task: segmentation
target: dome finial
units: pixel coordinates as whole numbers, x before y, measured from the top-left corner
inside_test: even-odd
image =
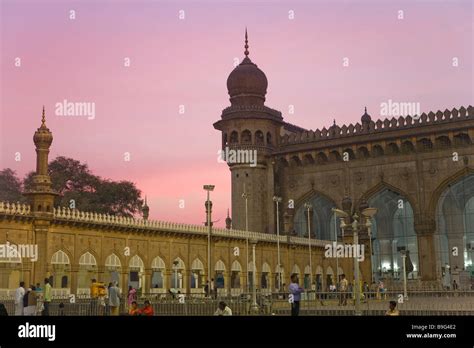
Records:
[[[365,113],[367,113],[367,107],[365,105]]]
[[[45,120],[45,107],[43,104],[42,115],[42,122],[41,127],[46,127]]]
[[[247,58],[249,54],[248,48],[249,48],[248,42],[248,38],[247,27],[245,30],[245,49],[244,53]]]

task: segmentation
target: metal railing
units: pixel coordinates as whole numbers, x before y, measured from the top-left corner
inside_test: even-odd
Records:
[[[361,295],[360,309],[363,315],[384,315],[388,308],[389,301],[394,300],[401,315],[474,315],[474,291],[416,291],[408,292],[408,299],[403,299],[403,303],[398,302],[404,296],[398,291],[387,291],[383,293],[375,292],[366,292]],[[220,301],[224,301],[231,309],[234,316],[252,315],[251,309],[252,303],[251,294],[241,294],[240,296],[220,295],[208,297],[200,294],[167,294],[143,294],[136,300],[139,308],[143,307],[145,300],[149,300],[154,310],[154,316],[209,316],[214,314]],[[354,293],[348,292],[319,292],[309,291],[302,295],[300,303],[300,315],[347,316],[354,315],[355,309]],[[102,301],[85,297],[74,298],[74,304],[69,297],[63,296],[54,297],[49,306],[49,313],[53,316],[106,316],[111,314],[106,298]],[[257,299],[258,315],[289,315],[291,310],[290,297],[284,293],[275,293],[271,294],[258,294]],[[12,296],[2,296],[0,301],[6,308],[9,315],[14,315],[15,311],[14,300]],[[119,311],[120,315],[128,315],[128,302],[125,296],[121,297]],[[41,315],[42,299],[38,300],[36,315]]]

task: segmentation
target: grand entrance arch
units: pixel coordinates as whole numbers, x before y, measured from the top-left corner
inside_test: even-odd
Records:
[[[437,228],[435,242],[436,249],[437,253],[436,262],[437,277],[441,282],[444,288],[450,288],[457,287],[461,289],[469,289],[474,282],[474,269],[473,265],[474,259],[474,174],[469,174],[457,180],[454,184],[448,185],[439,198],[436,210],[436,224]]]
[[[406,262],[406,266],[408,273],[408,279],[414,279],[418,278],[419,265],[417,236],[414,227],[414,213],[411,205],[407,198],[396,192],[388,188],[384,188],[369,199],[368,203],[370,207],[377,208],[377,213],[372,220],[372,225],[371,229],[373,254],[372,257],[372,279],[376,282],[381,279],[390,280],[394,279],[397,280],[403,279],[403,253],[407,252]]]
[[[336,230],[334,227],[334,221],[335,221],[332,209],[336,207],[335,203],[325,196],[315,193],[312,197],[304,201],[304,202],[296,211],[294,221],[294,230],[298,236],[308,236],[308,225],[307,208],[304,207],[304,203],[309,203],[313,206],[310,210],[310,223],[311,237],[316,239],[325,240],[335,240],[336,232],[339,236],[341,232],[338,219],[336,219]]]

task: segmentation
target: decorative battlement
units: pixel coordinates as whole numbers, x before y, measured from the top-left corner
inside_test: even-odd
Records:
[[[30,205],[22,204],[18,203],[0,202],[0,214],[11,215],[30,215],[31,211],[31,209]]]
[[[208,227],[201,225],[195,225],[171,222],[152,220],[148,220],[114,216],[107,214],[101,214],[93,212],[85,212],[74,209],[61,207],[53,209],[53,220],[67,222],[80,222],[92,224],[141,229],[145,231],[168,232],[172,232],[186,234],[195,234],[207,236],[208,232]],[[277,235],[238,230],[217,228],[212,228],[212,236],[239,239],[252,239],[263,242],[277,243]],[[4,202],[0,202],[0,215],[29,215],[33,216],[29,205]],[[280,235],[279,242],[285,244],[308,245],[308,240],[305,238],[292,236]],[[312,246],[323,247],[331,241],[313,240],[311,242]]]
[[[474,108],[470,105],[466,108],[462,107],[458,109],[454,108],[450,111],[446,109],[444,112],[440,111],[436,113],[431,112],[427,114],[423,113],[418,117],[409,116],[382,120],[372,121],[368,122],[365,126],[359,123],[353,125],[352,123],[348,126],[344,125],[341,127],[334,125],[327,129],[325,127],[321,130],[317,129],[314,131],[306,131],[290,135],[285,135],[281,137],[281,145],[302,143],[353,136],[409,129],[421,126],[444,124],[455,121],[474,120]]]
[[[281,112],[268,107],[264,105],[233,105],[223,109],[222,113],[223,119],[225,115],[227,117],[228,117],[235,113],[240,114],[238,113],[247,112],[253,112],[251,113],[258,112],[268,114],[280,120],[283,120]],[[256,115],[252,115],[253,118]]]

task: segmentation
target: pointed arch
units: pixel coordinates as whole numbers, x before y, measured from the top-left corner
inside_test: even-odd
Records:
[[[301,274],[301,272],[299,266],[296,264],[295,263],[292,269],[292,273],[291,271],[292,274],[295,273],[299,275]]]
[[[262,273],[271,273],[271,269],[268,263],[266,262],[264,262],[262,266]]]
[[[163,270],[161,269],[166,269],[165,263],[163,259],[159,256],[156,256],[153,260],[151,264],[151,268],[154,269],[158,269]]]
[[[111,253],[105,260],[105,267],[121,268],[122,263],[121,262],[120,258],[114,253]]]
[[[129,263],[129,267],[132,268],[138,268],[143,269],[144,267],[144,263],[141,257],[140,256],[136,254],[130,259]]]
[[[97,266],[97,262],[95,256],[91,253],[88,251],[86,252],[80,256],[79,261],[79,265],[92,266]]]
[[[226,267],[223,261],[222,260],[218,260],[215,265],[214,270],[216,271],[220,271],[224,272],[226,271]]]
[[[176,257],[173,262],[173,267],[178,267],[177,268],[177,269],[182,270],[186,269],[184,261],[179,257]],[[175,265],[176,263],[176,266]]]
[[[198,258],[194,259],[191,266],[191,270],[199,270],[203,271],[204,270],[204,266],[202,261]]]
[[[66,252],[65,252],[62,250],[58,250],[52,255],[51,260],[51,264],[55,264],[68,265],[70,264],[70,259]]]
[[[242,272],[242,267],[239,261],[238,260],[234,260],[231,266],[231,271],[234,272]]]
[[[432,217],[436,216],[436,211],[437,205],[442,194],[449,186],[455,183],[460,180],[464,177],[474,174],[474,169],[470,167],[466,167],[449,176],[442,181],[432,193],[428,208],[428,213]]]
[[[418,206],[413,198],[405,192],[397,187],[394,186],[384,181],[382,181],[377,184],[365,192],[359,199],[356,204],[356,206],[359,206],[360,202],[363,200],[367,201],[374,196],[385,189],[387,189],[396,193],[397,193],[403,197],[409,202],[412,207],[414,211],[418,211]]]

